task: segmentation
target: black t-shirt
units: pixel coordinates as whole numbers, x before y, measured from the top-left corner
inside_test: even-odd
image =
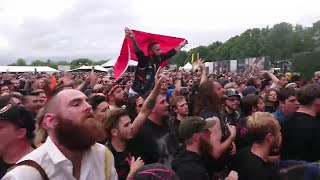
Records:
[[[281,155],[281,159],[286,160],[304,160],[310,162],[312,162],[320,160],[320,121],[314,117],[304,113],[296,112],[285,121],[282,128],[282,142]]]
[[[130,165],[132,156],[131,155],[127,149],[125,151],[121,152],[117,152],[115,148],[113,147],[111,143],[108,143],[107,146],[113,154],[115,162],[115,167],[118,175],[118,179],[121,180],[125,180],[127,177],[130,171]]]
[[[154,84],[154,77],[157,70],[160,66],[161,63],[168,59],[176,54],[175,48],[169,51],[169,52],[161,54],[157,62],[155,59],[153,63],[149,56],[145,56],[143,52],[140,50],[135,52],[136,55],[138,59],[138,64],[136,67],[135,73],[135,77],[133,82],[132,89],[136,92],[140,94],[143,94],[151,90]]]
[[[181,180],[209,180],[209,176],[206,169],[204,162],[199,154],[186,150],[182,152],[173,160],[172,164],[172,168],[176,173],[180,179]]]
[[[0,179],[6,174],[7,170],[13,166],[15,164],[9,164],[5,163],[1,158],[0,161]]]
[[[162,126],[155,123],[148,119],[137,135],[133,140],[129,142],[128,147],[129,147],[129,151],[136,157],[138,156],[142,158],[146,165],[147,164],[161,162],[162,159],[167,157],[161,157],[164,156],[160,148],[160,139],[165,136],[168,132],[168,128],[164,122]]]
[[[172,157],[175,157],[177,154],[185,149],[185,145],[183,141],[183,139],[181,139],[178,130],[179,126],[181,122],[181,121],[176,118],[175,116],[171,116],[169,120],[169,131],[170,131],[168,136],[166,140],[167,145],[168,149],[169,152]]]
[[[274,164],[266,162],[251,152],[251,147],[248,147],[239,152],[239,153],[236,158],[235,164],[236,168],[235,170],[238,172],[239,180],[276,180],[280,179],[276,166]]]

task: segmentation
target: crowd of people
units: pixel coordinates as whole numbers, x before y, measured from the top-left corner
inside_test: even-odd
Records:
[[[161,68],[160,64],[165,60],[175,55],[188,41],[183,42],[176,48],[162,54],[160,45],[156,42],[149,44],[148,55],[144,55],[135,41],[134,35],[130,29],[125,29],[126,35],[132,39],[138,59],[138,64],[135,72],[126,72],[119,79],[115,80],[112,73],[96,72],[62,72],[53,74],[39,73],[1,74],[0,111],[0,178],[5,180],[28,179],[96,179],[119,180],[132,179],[136,180],[155,179],[207,180],[212,179],[242,180],[315,179],[320,177],[319,161],[320,143],[316,143],[320,135],[320,123],[319,119],[320,107],[320,72],[315,72],[314,79],[302,80],[297,74],[290,77],[265,71],[248,75],[232,73],[208,74],[202,60],[198,60],[196,64],[198,68],[190,72],[180,69],[174,71]]]

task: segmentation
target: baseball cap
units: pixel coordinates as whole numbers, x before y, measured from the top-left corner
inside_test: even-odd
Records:
[[[174,89],[169,89],[166,93],[166,98],[169,99],[169,98],[174,91]]]
[[[242,95],[245,96],[249,95],[250,94],[256,94],[260,91],[258,90],[253,86],[249,86],[245,88],[244,88],[242,92]]]
[[[227,89],[226,91],[225,89],[224,95],[227,97],[238,96],[236,97],[240,98],[240,96],[236,90],[234,89]]]
[[[188,95],[189,93],[189,89],[186,87],[182,87],[180,90],[180,94],[183,95]]]
[[[31,112],[26,109],[25,107],[17,105],[12,105],[10,104],[5,106],[0,109],[0,121],[5,121],[13,124],[20,128],[24,128],[27,130],[27,134],[29,133],[33,133],[33,132],[35,129],[35,121],[33,120]]]
[[[179,133],[180,137],[184,140],[186,140],[190,139],[193,135],[193,134],[198,133],[202,131],[210,128],[214,126],[216,122],[212,121],[207,121],[200,117],[196,116],[191,116],[189,117],[180,123],[179,128]]]

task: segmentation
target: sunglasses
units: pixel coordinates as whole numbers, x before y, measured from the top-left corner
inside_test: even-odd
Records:
[[[240,99],[236,98],[228,98],[226,99],[232,102],[240,101]]]

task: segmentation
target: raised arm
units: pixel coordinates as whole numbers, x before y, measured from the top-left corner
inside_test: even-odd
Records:
[[[198,63],[197,61],[199,68],[200,66],[201,75],[200,84],[204,83],[207,79],[206,69],[204,64],[204,60],[200,59],[199,58]]]
[[[231,147],[232,143],[235,139],[236,135],[236,131],[235,126],[227,125],[229,132],[230,130],[230,135],[225,141],[221,142],[222,137],[221,124],[220,120],[218,118],[214,117],[212,118],[210,118],[210,120],[214,120],[216,123],[216,125],[210,129],[212,133],[210,139],[211,142],[214,148],[213,149],[211,153],[212,156],[216,159],[218,159]]]
[[[180,92],[182,85],[182,73],[179,69],[178,76],[178,78],[175,83],[175,94],[178,95],[180,94]]]
[[[132,124],[133,128],[133,134],[135,135],[137,134],[139,130],[145,122],[147,118],[150,114],[155,104],[156,99],[159,93],[162,82],[167,78],[163,75],[160,75],[160,72],[161,68],[159,68],[156,74],[155,79],[156,84],[151,93],[147,98],[143,104],[143,105],[139,113],[135,119]]]
[[[134,34],[131,29],[130,30],[127,26],[125,29],[125,31],[126,37],[130,37],[134,46],[135,52],[140,51],[140,48],[136,41]]]
[[[272,73],[268,71],[263,71],[260,73],[267,73],[270,78],[273,82],[273,83],[277,84],[279,81],[279,79]]]
[[[189,41],[185,40],[179,44],[180,45],[176,47],[175,50],[177,52],[179,52],[181,48],[182,48],[189,43],[187,42]]]

